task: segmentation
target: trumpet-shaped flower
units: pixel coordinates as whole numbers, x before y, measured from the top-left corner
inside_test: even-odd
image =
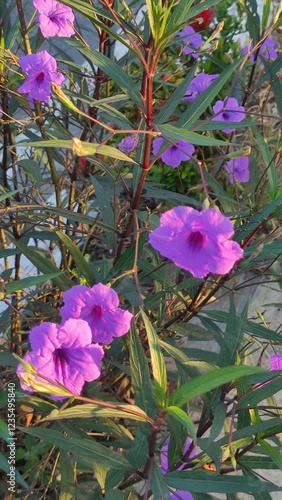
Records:
[[[239,182],[248,182],[250,177],[249,170],[249,158],[246,156],[242,157],[237,157],[239,158],[232,159],[226,163],[225,169],[228,173],[229,175],[229,179],[231,184],[234,184],[235,180]]]
[[[76,33],[71,25],[74,21],[75,17],[71,8],[58,2],[55,0],[33,0],[34,7],[38,10],[39,14],[38,19],[39,24],[42,34],[45,38],[54,36],[56,35],[62,37],[69,37]]]
[[[207,89],[211,84],[213,80],[217,78],[220,74],[206,74],[204,72],[200,73],[195,77],[194,77],[186,91],[185,95],[183,99],[184,100],[189,102],[193,102],[196,98],[196,97]]]
[[[128,136],[123,139],[122,140],[118,145],[119,150],[123,152],[128,155],[132,152],[135,151],[138,146],[138,139],[132,136]]]
[[[23,84],[18,88],[18,92],[21,93],[27,94],[29,99],[34,99],[48,103],[51,95],[51,84],[55,83],[60,86],[65,78],[62,74],[57,72],[57,66],[56,61],[47,51],[43,51],[36,54],[29,54],[19,58],[19,63],[23,71],[27,73],[27,77]]]
[[[239,105],[236,99],[231,97],[226,97],[224,101],[218,100],[213,107],[213,110],[216,115],[211,118],[211,120],[222,121],[227,123],[230,122],[241,122],[245,117],[245,111],[244,107]],[[235,131],[235,128],[227,128],[221,130],[227,134]]]
[[[160,457],[161,472],[164,474],[169,471],[168,456],[169,439],[167,439],[164,445],[161,450]],[[182,490],[176,490],[176,492],[165,495],[165,499],[176,500],[193,500],[193,497],[190,492]],[[188,438],[185,443],[184,454],[187,453],[192,441]],[[182,470],[186,463],[184,463],[178,467],[177,470]],[[194,447],[190,455],[191,459],[195,454],[195,449]]]
[[[234,233],[233,227],[231,221],[215,209],[212,208],[206,209],[200,212],[190,207],[178,206],[164,213],[161,217],[160,222],[160,226],[149,235],[150,244],[164,256],[174,262],[176,266],[188,270],[194,276],[198,278],[204,278],[208,273],[223,274],[227,274],[233,267],[236,261],[243,257],[243,251],[237,242],[228,240]]]
[[[202,46],[203,42],[202,36],[198,33],[195,33],[195,30],[191,27],[193,26],[186,26],[183,30],[178,33],[178,35],[182,38],[183,46],[183,50],[184,54],[189,55],[190,55],[195,58],[197,58],[201,55],[196,51]]]
[[[81,393],[85,381],[89,382],[98,378],[101,371],[100,366],[104,353],[102,347],[97,344],[92,344],[92,334],[89,325],[84,321],[80,319],[70,319],[61,325],[45,322],[33,328],[30,332],[29,339],[32,351],[24,357],[24,361],[28,362],[36,369],[39,374],[63,385],[73,393],[77,395]],[[24,365],[19,365],[17,372],[18,376],[25,371]],[[33,391],[33,389],[21,382],[21,385],[24,390]],[[39,377],[34,376],[40,382],[45,381]],[[54,398],[61,399],[60,396],[53,395]]]
[[[63,293],[63,297],[64,305],[60,311],[63,321],[73,318],[78,318],[82,319],[88,323],[91,329],[93,342],[105,344],[110,344],[114,337],[119,337],[125,334],[129,331],[131,320],[133,316],[129,311],[124,310],[119,307],[119,298],[116,292],[102,283],[98,283],[91,288],[83,285],[76,285]]]
[[[195,149],[193,145],[183,140],[179,140],[172,146],[161,154],[161,158],[164,163],[174,168],[178,167],[182,161],[188,161],[191,157],[195,151]],[[157,155],[162,146],[164,139],[160,137],[153,140],[153,154]]]

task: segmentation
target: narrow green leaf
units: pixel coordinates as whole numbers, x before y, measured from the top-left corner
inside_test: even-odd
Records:
[[[75,263],[82,276],[86,279],[87,283],[91,288],[95,282],[95,277],[91,267],[77,246],[71,239],[70,237],[61,231],[57,230],[56,229],[56,233],[69,251],[74,260]]]
[[[141,342],[134,327],[131,327],[130,344],[130,365],[132,376],[132,382],[135,395],[135,400],[138,406],[144,410],[148,416],[154,419],[158,411],[156,406],[155,397],[153,392],[152,381],[151,382],[147,361],[143,351]]]
[[[175,127],[169,124],[168,124],[158,126],[159,130],[164,138],[171,139],[175,141],[180,140],[184,140],[192,144],[204,146],[218,146],[216,145],[226,146],[230,144],[229,142],[220,140],[202,135],[182,128]]]
[[[57,272],[36,276],[24,278],[17,281],[9,282],[5,284],[5,289],[7,294],[11,294],[19,290],[23,290],[30,287],[46,282],[50,280],[52,281],[55,278],[64,274],[64,272],[58,271]]]
[[[93,186],[95,190],[95,197],[96,195],[95,205],[101,212],[102,218],[105,223],[109,226],[115,227],[115,219],[112,207],[109,199],[105,190],[101,184],[95,176],[90,175],[90,179]],[[106,236],[111,249],[113,249],[113,254],[115,254],[115,247],[116,241],[114,237],[114,232],[106,232]]]
[[[108,417],[131,418],[137,421],[146,421],[146,413],[137,406],[135,405],[131,405],[121,404],[114,401],[111,403],[118,407],[116,408],[108,408],[101,405],[91,404],[86,404],[73,406],[62,410],[54,410],[43,420],[60,420],[78,418],[87,418],[87,419],[95,417],[103,418]]]
[[[60,484],[60,493],[59,500],[73,500],[76,486],[76,480],[74,470],[74,463],[68,460],[68,456],[66,450],[61,450],[60,452],[59,467],[61,479]]]
[[[180,408],[176,406],[169,406],[165,409],[167,413],[168,413],[174,418],[180,422],[188,431],[193,440],[196,441],[196,430],[193,422],[186,412],[185,412]]]
[[[254,492],[282,491],[282,488],[269,482],[252,479],[241,476],[232,476],[230,475],[226,476],[206,473],[205,471],[190,471],[170,472],[164,476],[165,481],[168,486],[178,489],[189,491],[192,493],[205,493],[209,492],[218,493],[228,493],[243,492],[252,494]]]
[[[38,270],[44,274],[57,274],[59,271],[53,262],[47,258],[47,254],[45,255],[41,250],[34,247],[28,247],[19,241],[14,239],[10,237],[10,239],[16,247],[20,249],[23,254],[27,257]],[[64,274],[58,276],[52,280],[55,286],[58,286],[62,290],[68,289],[73,286],[73,282]]]
[[[235,306],[234,299],[231,293],[229,297],[230,301],[228,316],[224,337],[223,336],[219,358],[218,365],[222,367],[235,364],[236,355],[240,347],[243,337],[245,329],[245,323],[247,318],[248,304],[246,304],[244,308],[239,317],[237,317],[236,312]]]
[[[4,471],[7,474],[11,472],[11,464],[9,464],[8,460],[1,452],[0,455],[0,470]],[[27,489],[30,487],[29,486],[16,469],[15,472],[15,478],[16,482],[20,484],[22,487]]]
[[[5,199],[10,198],[19,192],[23,190],[23,188],[19,189],[18,189],[5,193],[1,195],[0,196],[0,202],[4,201]]]
[[[248,408],[252,408],[256,406],[260,402],[276,393],[281,390],[282,379],[280,373],[279,377],[259,385],[259,387],[253,389],[252,392],[241,398],[237,406],[238,410],[245,407]],[[275,374],[274,370],[273,372],[269,373],[270,380]]]
[[[69,44],[76,48],[77,50],[105,72],[127,95],[140,109],[144,110],[144,105],[140,95],[139,90],[130,77],[121,68],[115,61],[96,51],[86,48],[80,43],[74,40],[70,40]]]
[[[260,439],[259,442],[260,446],[262,447],[265,452],[279,468],[281,471],[282,467],[282,460],[281,449],[279,450],[271,445],[270,443],[264,440]]]
[[[183,80],[180,85],[177,86],[175,90],[170,96],[155,118],[154,121],[155,124],[159,124],[163,123],[171,117],[180,101],[184,96],[188,87],[194,76],[197,67],[196,63],[190,70],[187,75]]]
[[[240,377],[258,373],[263,373],[265,370],[255,367],[240,365],[242,366],[232,366],[214,370],[213,372],[209,372],[187,382],[172,393],[168,401],[168,405],[175,405],[180,407],[188,401],[198,396],[214,389],[222,385],[230,382]]]
[[[132,468],[128,461],[121,455],[102,445],[93,439],[91,438],[71,438],[67,437],[58,431],[52,429],[26,428],[22,427],[21,431],[25,433],[30,434],[42,440],[65,450],[74,455],[72,460],[75,461],[75,456],[81,457],[90,461],[115,469],[130,469]]]
[[[144,322],[149,344],[150,351],[150,355],[152,366],[154,380],[156,384],[156,392],[158,399],[158,404],[162,407],[164,406],[165,402],[167,387],[167,381],[165,364],[158,337],[155,331],[148,318],[142,309],[141,310],[142,318]]]
[[[267,143],[263,137],[255,127],[253,131],[256,141],[260,149],[265,166],[265,169],[267,169],[267,174],[269,182],[269,193],[271,197],[271,201],[275,199],[277,195],[279,182],[278,181],[278,177],[277,168],[275,164],[273,155],[270,150]]]

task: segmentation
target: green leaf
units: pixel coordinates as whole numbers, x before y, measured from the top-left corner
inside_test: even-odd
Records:
[[[261,439],[258,442],[265,452],[279,468],[281,471],[282,467],[282,460],[281,449],[274,448],[271,444]]]
[[[74,466],[73,462],[69,461],[67,453],[64,449],[60,451],[59,467],[61,479],[60,484],[60,493],[59,500],[73,500],[76,486],[76,482],[74,470]]]
[[[58,148],[71,149],[74,153],[80,156],[91,156],[96,154],[108,156],[108,157],[136,164],[137,162],[122,152],[117,148],[114,147],[96,143],[81,141],[75,137],[73,141],[77,140],[79,145],[79,149],[77,149],[77,144],[71,140],[57,140],[55,139],[24,142],[17,143],[17,146],[24,147],[28,147],[43,148],[47,147],[52,148]]]
[[[51,274],[58,274],[59,271],[53,262],[44,256],[44,255],[40,250],[35,247],[28,247],[19,241],[9,237],[16,247],[20,249],[21,251],[39,271],[46,275]],[[62,290],[68,289],[73,286],[73,282],[69,278],[63,274],[52,279],[55,286],[57,286]]]
[[[109,199],[107,194],[105,190],[101,184],[95,176],[90,175],[90,179],[93,186],[95,190],[95,195],[96,199],[95,202],[95,206],[100,209],[103,221],[109,226],[115,227],[115,219],[113,210]],[[115,247],[116,241],[114,237],[114,232],[107,232],[106,235],[110,248],[113,249],[113,254],[115,254]]]
[[[20,192],[24,189],[22,187],[21,189],[17,189],[3,194],[1,195],[0,196],[0,202],[4,201],[5,199],[10,198],[19,192]]]
[[[196,441],[196,430],[194,424],[192,420],[188,415],[188,414],[181,409],[176,406],[169,406],[165,409],[167,413],[168,413],[174,418],[180,422],[188,431],[193,440]]]
[[[186,130],[187,129],[175,127],[169,124],[159,125],[158,128],[164,138],[171,139],[175,141],[180,140],[184,140],[192,144],[203,146],[228,146],[230,143],[226,141],[219,140],[212,138]]]
[[[95,277],[91,267],[77,246],[71,239],[68,235],[59,230],[56,230],[56,233],[60,239],[64,244],[69,251],[74,260],[75,263],[82,276],[86,279],[87,283],[91,288],[95,282]]]
[[[155,331],[148,318],[142,309],[141,311],[142,318],[144,322],[149,344],[150,351],[150,355],[152,367],[154,380],[156,384],[156,392],[158,403],[161,408],[165,405],[166,394],[167,388],[167,381],[165,364],[158,337]]]
[[[254,407],[260,402],[276,393],[281,390],[282,378],[281,380],[281,373],[279,377],[259,385],[259,387],[255,388],[249,393],[240,399],[236,408],[240,409],[245,407],[250,408]],[[270,380],[275,374],[275,370],[269,374]]]
[[[108,408],[101,405],[91,404],[86,404],[73,406],[62,410],[57,409],[52,411],[44,420],[61,420],[68,419],[91,418],[95,417],[102,418],[108,417],[131,418],[135,420],[140,421],[146,422],[146,413],[137,406],[135,405],[129,405],[118,403],[114,401],[110,403],[116,406],[118,408]],[[105,405],[110,401],[106,400]]]
[[[130,365],[132,376],[132,382],[135,396],[135,400],[138,406],[143,409],[151,418],[155,418],[158,410],[156,404],[149,372],[147,361],[142,348],[142,345],[135,329],[136,328],[131,327],[130,344]]]
[[[74,40],[69,40],[68,43],[77,49],[82,54],[85,56],[98,67],[102,69],[104,73],[108,75],[127,95],[139,108],[139,109],[144,110],[144,105],[141,98],[139,91],[137,87],[129,76],[121,68],[114,60],[107,57],[101,53],[97,51],[91,50],[83,46],[78,42]]]
[[[237,317],[236,312],[234,299],[231,293],[228,299],[230,299],[230,303],[227,322],[224,336],[221,343],[221,349],[220,351],[218,365],[222,367],[235,364],[236,356],[240,347],[242,342],[245,329],[245,323],[247,318],[248,304],[246,304],[244,308],[239,317]]]
[[[242,366],[232,366],[214,370],[213,372],[209,372],[187,382],[172,393],[168,401],[168,405],[175,405],[180,407],[192,399],[213,389],[243,376],[266,372],[263,369],[255,367],[240,365]]]
[[[162,107],[157,115],[154,119],[154,124],[159,124],[163,123],[171,117],[180,101],[184,96],[188,87],[192,80],[194,76],[197,67],[196,63],[190,70],[187,75],[183,80],[180,85],[177,85],[175,90],[170,96],[163,107]]]
[[[70,438],[57,431],[52,429],[26,428],[20,428],[22,432],[32,435],[42,440],[65,450],[72,454],[73,461],[75,461],[75,456],[80,457],[92,462],[106,466],[113,469],[132,469],[132,468],[128,461],[121,455],[100,444],[92,438]]]
[[[36,276],[24,278],[17,281],[9,282],[5,284],[5,289],[7,294],[11,294],[19,290],[23,290],[30,287],[49,281],[49,280],[54,281],[54,277],[55,278],[64,274],[64,272],[58,271],[57,272]]]
[[[267,174],[269,182],[269,193],[272,201],[275,199],[277,195],[279,182],[278,181],[278,177],[277,168],[275,164],[273,155],[270,150],[267,143],[263,137],[255,127],[253,131],[256,141],[260,149],[265,166],[265,169],[267,169]]]
[[[36,182],[39,189],[40,189],[42,180],[42,175],[40,167],[37,162],[31,159],[23,159],[25,160],[20,160],[16,163],[21,167],[22,167],[25,172]]]
[[[192,493],[205,493],[209,492],[220,493],[228,493],[243,492],[251,494],[255,492],[282,491],[281,487],[275,485],[269,482],[252,479],[239,476],[233,476],[229,475],[227,476],[212,474],[197,470],[189,472],[188,471],[172,472],[165,475],[164,479],[167,485],[171,487],[191,492]]]
[[[10,465],[6,457],[1,453],[0,454],[0,470],[4,471],[7,474],[11,472],[11,463]],[[16,482],[20,484],[23,488],[27,489],[30,487],[29,486],[16,469],[15,472],[15,478]]]

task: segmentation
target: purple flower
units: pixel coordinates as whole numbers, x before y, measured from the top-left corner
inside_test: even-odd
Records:
[[[75,17],[71,8],[60,3],[54,0],[33,0],[34,7],[38,10],[39,14],[38,19],[39,25],[43,36],[47,38],[57,35],[63,37],[69,37],[76,33],[73,28],[70,24],[74,22]]]
[[[161,154],[161,158],[164,163],[174,168],[178,167],[182,161],[188,161],[191,157],[195,151],[194,146],[189,143],[185,141],[179,140],[172,146]],[[164,139],[160,137],[153,140],[153,154],[157,155],[161,148],[164,140]]]
[[[261,56],[267,60],[275,60],[277,57],[277,53],[275,49],[275,45],[276,45],[274,41],[268,38],[266,38],[266,39],[262,44],[259,49],[258,58],[261,58]],[[248,51],[253,51],[254,47],[253,43],[252,43],[248,46],[243,47],[242,51],[243,55],[247,54]],[[255,61],[254,53],[250,53],[250,60],[253,64]]]
[[[77,395],[81,393],[85,381],[89,382],[98,378],[101,371],[100,364],[104,354],[102,347],[97,344],[92,344],[92,338],[91,330],[87,322],[80,319],[70,319],[61,325],[47,322],[35,327],[30,331],[29,338],[30,344],[33,350],[24,357],[24,361],[29,363],[42,375],[65,386],[73,393]],[[24,365],[19,365],[17,371],[18,376],[25,371]],[[24,390],[33,391],[32,389],[21,382],[21,385]],[[61,399],[63,398],[52,395],[56,399]],[[41,380],[40,377],[35,377]]]
[[[245,112],[244,107],[239,105],[236,99],[231,97],[226,97],[224,101],[218,100],[213,107],[213,110],[216,115],[211,118],[211,120],[221,121],[226,122],[241,122],[245,117]],[[235,128],[229,128],[221,130],[227,134],[235,131]]]
[[[188,102],[193,102],[196,98],[196,97],[207,89],[211,84],[213,80],[217,78],[220,74],[212,74],[208,75],[203,72],[199,74],[195,77],[194,77],[186,91],[185,95],[183,99],[184,100]]]
[[[27,94],[29,99],[34,99],[48,103],[51,95],[51,84],[54,83],[60,86],[64,80],[64,76],[60,73],[57,72],[57,66],[56,61],[47,51],[43,51],[36,54],[30,54],[19,58],[19,63],[23,71],[27,73],[27,77],[23,84],[18,88],[18,92],[21,93]]]
[[[278,370],[282,370],[282,356],[281,354],[277,354],[270,357],[270,364],[271,366],[270,371]]]
[[[123,139],[122,140],[118,145],[119,150],[123,152],[128,155],[132,152],[135,151],[138,146],[138,139],[132,136],[128,136]]]
[[[98,283],[91,288],[83,285],[76,285],[63,293],[64,305],[60,311],[63,321],[73,318],[78,318],[82,319],[88,323],[91,329],[93,342],[106,344],[110,344],[114,337],[119,337],[125,334],[129,331],[131,320],[133,316],[130,312],[119,308],[119,298],[116,292],[102,283]]]
[[[200,48],[202,46],[203,42],[202,37],[199,33],[195,33],[195,30],[190,26],[186,26],[183,30],[178,33],[178,35],[182,38],[183,44],[183,50],[184,54],[194,56],[192,57],[197,58],[201,55],[195,51]]]
[[[249,158],[246,156],[242,157],[240,157],[233,159],[232,159],[226,163],[225,169],[228,173],[229,175],[229,179],[231,184],[234,184],[235,180],[239,182],[248,182],[250,177],[249,172]]]
[[[161,450],[160,457],[161,472],[164,474],[169,471],[168,457],[168,453],[169,439],[167,439],[164,445]],[[177,500],[181,499],[182,500],[193,500],[193,497],[190,492],[182,490],[176,490],[175,492],[165,496],[166,499]],[[192,441],[188,438],[186,441],[184,449],[184,454],[187,453]],[[196,451],[194,446],[191,452],[190,457],[195,456]],[[185,462],[176,469],[180,471],[183,467],[189,462]]]
[[[168,211],[161,215],[160,226],[149,235],[150,244],[165,257],[171,259],[177,266],[187,270],[194,276],[198,278],[203,278],[209,273],[213,273],[223,275],[228,273],[233,267],[236,261],[243,257],[243,251],[237,242],[228,240],[234,233],[233,227],[231,221],[215,209],[211,208],[203,210],[200,212],[190,207],[178,206]]]

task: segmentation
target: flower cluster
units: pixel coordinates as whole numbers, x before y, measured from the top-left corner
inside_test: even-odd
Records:
[[[58,325],[50,322],[44,322],[30,331],[29,338],[32,351],[24,356],[24,361],[31,364],[39,374],[63,385],[74,394],[80,395],[85,381],[89,382],[98,378],[101,371],[100,365],[104,355],[103,348],[98,344],[109,344],[116,337],[120,337],[128,332],[132,317],[131,313],[119,308],[119,299],[117,293],[102,283],[98,283],[91,288],[79,285],[74,286],[63,294],[64,305],[61,309],[62,323]],[[21,381],[21,385],[24,390],[33,391],[34,389],[26,385],[20,376],[26,371],[22,364],[17,368],[17,373]],[[62,398],[53,394],[53,398],[60,399]]]
[[[27,77],[23,84],[18,88],[18,92],[26,94],[31,101],[33,99],[47,103],[49,102],[51,94],[51,85],[54,83],[60,86],[64,80],[64,76],[60,73],[57,72],[57,67],[56,60],[47,51],[43,51],[36,54],[29,54],[18,59],[22,70],[27,74]]]
[[[72,36],[75,32],[72,26],[75,17],[71,8],[60,3],[55,0],[33,0],[34,7],[38,10],[39,14],[37,20],[39,24],[42,35],[46,38],[51,37],[56,35],[62,37],[68,37]]]
[[[172,260],[177,266],[189,271],[194,277],[203,278],[209,273],[222,274],[227,274],[233,267],[236,261],[243,257],[243,251],[237,242],[228,240],[234,233],[233,227],[231,221],[215,209],[211,208],[203,210],[200,212],[192,208],[183,206],[178,206],[162,214],[160,221],[160,226],[149,235],[150,244],[164,256]]]

